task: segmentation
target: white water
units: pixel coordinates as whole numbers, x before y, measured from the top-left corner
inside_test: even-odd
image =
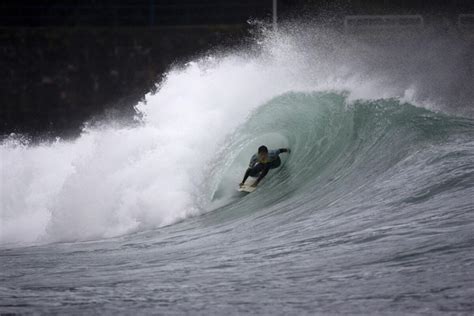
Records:
[[[227,135],[244,120],[251,110],[273,96],[299,86],[296,82],[288,78],[287,69],[273,66],[275,61],[263,62],[255,58],[231,56],[215,60],[208,58],[188,65],[182,70],[174,70],[169,73],[158,94],[146,96],[146,103],[136,106],[144,116],[144,125],[132,128],[107,127],[88,129],[76,140],[69,142],[58,141],[31,146],[20,144],[13,140],[4,142],[1,147],[2,202],[0,239],[2,243],[33,242],[47,242],[59,240],[81,240],[115,236],[146,227],[166,225],[199,212],[195,200],[198,184],[205,179],[206,164],[210,162]]]

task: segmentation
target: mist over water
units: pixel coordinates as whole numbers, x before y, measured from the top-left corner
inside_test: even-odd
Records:
[[[420,304],[427,312],[445,310],[465,312],[473,309],[468,293],[473,293],[473,275],[474,143],[472,46],[462,38],[437,36],[432,33],[372,43],[324,29],[290,24],[277,33],[262,31],[251,48],[210,54],[169,71],[154,94],[148,94],[143,103],[136,105],[138,126],[125,126],[111,122],[86,128],[78,139],[48,141],[32,144],[12,135],[1,143],[1,189],[0,242],[5,251],[5,266],[13,271],[22,256],[30,255],[42,265],[41,252],[61,258],[72,271],[66,278],[78,305],[92,293],[106,304],[116,301],[106,293],[107,284],[95,287],[83,280],[80,264],[69,260],[94,260],[97,269],[85,278],[107,280],[114,266],[126,263],[128,288],[118,286],[124,297],[150,297],[152,289],[166,292],[166,284],[180,284],[184,277],[186,286],[200,288],[191,299],[180,286],[168,293],[176,300],[186,299],[174,307],[176,312],[191,312],[204,301],[209,312],[222,312],[238,299],[253,312],[301,311],[340,312],[386,310],[418,312]],[[243,197],[235,192],[252,153],[262,144],[293,149],[290,155],[282,154],[284,165],[269,175],[254,193]],[[31,281],[21,277],[8,279],[0,293],[8,293],[9,281],[29,288]],[[154,275],[147,290],[140,286],[144,275]],[[33,281],[50,287],[48,277],[32,276]],[[347,303],[353,307],[345,310],[342,303],[358,299],[365,304]],[[57,284],[47,293],[55,296],[64,284]],[[136,302],[135,308],[151,308],[156,305]],[[311,296],[318,294],[321,300],[316,302]],[[296,292],[286,291],[288,283]]]

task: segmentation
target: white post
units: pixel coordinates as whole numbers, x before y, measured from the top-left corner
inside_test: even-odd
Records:
[[[277,29],[277,0],[273,0],[273,30],[276,31]]]

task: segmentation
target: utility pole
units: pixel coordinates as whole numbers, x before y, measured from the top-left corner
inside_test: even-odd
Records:
[[[272,11],[273,13],[273,31],[276,31],[277,29],[277,0],[273,0],[273,9],[272,7],[273,11]]]
[[[155,23],[155,2],[154,0],[150,0],[149,3],[149,26],[153,27]]]

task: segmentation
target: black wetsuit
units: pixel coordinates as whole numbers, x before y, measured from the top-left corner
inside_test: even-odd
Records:
[[[243,183],[246,181],[249,176],[254,177],[258,177],[256,182],[259,183],[266,175],[270,169],[278,168],[281,164],[281,160],[279,154],[284,152],[288,152],[288,150],[284,148],[274,150],[270,150],[268,153],[268,160],[265,162],[260,162],[258,159],[258,155],[256,154],[253,155],[250,161],[249,166],[244,176]]]

